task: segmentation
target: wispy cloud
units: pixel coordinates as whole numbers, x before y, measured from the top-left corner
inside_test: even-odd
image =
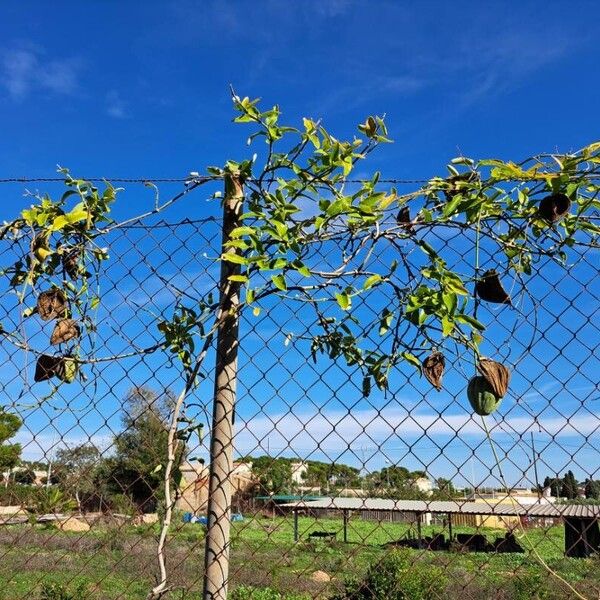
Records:
[[[126,105],[120,94],[117,90],[110,90],[106,96],[106,111],[108,115],[114,118],[119,119],[125,119],[128,115],[126,108]]]
[[[20,100],[35,92],[49,92],[60,95],[72,95],[77,91],[79,86],[78,79],[82,64],[78,58],[54,59],[48,59],[40,49],[22,48],[20,49],[11,49],[0,53],[0,82],[13,100]]]

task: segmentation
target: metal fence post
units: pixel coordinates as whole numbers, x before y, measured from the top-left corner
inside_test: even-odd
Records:
[[[233,467],[233,423],[236,395],[239,317],[238,313],[240,284],[229,279],[231,275],[239,274],[241,266],[222,260],[220,278],[220,309],[216,350],[214,399],[211,435],[208,513],[208,525],[205,549],[205,567],[203,593],[204,600],[226,600],[229,572],[230,526],[232,489],[231,478]],[[230,239],[231,231],[238,226],[243,207],[243,182],[238,175],[226,175],[222,236],[222,253],[235,252],[233,248],[227,249],[224,244]]]

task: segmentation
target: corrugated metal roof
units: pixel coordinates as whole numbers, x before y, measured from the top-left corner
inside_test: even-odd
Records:
[[[331,510],[362,510],[431,513],[442,513],[488,515],[509,516],[560,517],[577,517],[600,518],[600,505],[564,504],[557,504],[545,503],[522,505],[517,500],[495,503],[477,502],[469,500],[439,501],[409,500],[399,500],[376,498],[354,498],[333,497],[312,501],[302,501],[281,505],[296,508],[307,508]]]

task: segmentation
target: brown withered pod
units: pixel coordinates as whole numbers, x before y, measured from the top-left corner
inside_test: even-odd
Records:
[[[500,398],[504,397],[507,392],[510,378],[510,372],[508,368],[502,364],[493,360],[486,358],[482,358],[478,361],[477,368],[478,372],[485,378],[492,388],[496,396]]]
[[[442,388],[442,380],[445,367],[445,360],[443,354],[436,351],[426,358],[422,364],[423,372],[428,381],[440,392]]]
[[[484,273],[480,279],[476,282],[475,289],[476,295],[483,300],[492,303],[511,304],[511,298],[504,289],[497,273],[493,268]]]
[[[37,303],[37,309],[41,319],[45,321],[63,317],[66,315],[67,309],[66,298],[63,291],[57,288],[53,288],[42,293],[38,296]]]
[[[37,382],[45,381],[50,379],[57,374],[62,359],[59,357],[47,355],[40,355],[37,361],[34,377],[34,381]]]
[[[541,201],[538,209],[538,213],[541,218],[551,223],[554,223],[558,221],[568,213],[571,205],[571,200],[564,194],[560,193],[556,193],[544,197]]]
[[[80,336],[80,326],[72,319],[61,319],[56,324],[52,333],[50,341],[52,345],[55,345],[63,343]]]
[[[65,270],[68,275],[72,280],[76,280],[80,276],[81,272],[80,261],[81,256],[81,252],[78,248],[68,253],[63,256],[62,263]]]

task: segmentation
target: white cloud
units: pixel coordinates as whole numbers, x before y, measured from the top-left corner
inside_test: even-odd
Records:
[[[480,437],[485,435],[481,420],[467,413],[450,415],[422,414],[400,410],[372,410],[345,412],[305,412],[301,414],[288,413],[268,416],[261,415],[241,421],[237,427],[236,450],[241,453],[255,449],[266,450],[267,446],[278,448],[301,448],[305,451],[328,451],[337,452],[366,445],[382,445],[391,440],[424,437],[441,442],[444,437],[457,437],[464,440],[465,436]],[[581,436],[600,435],[600,415],[589,413],[568,417],[541,417],[537,419],[528,416],[506,417],[495,423],[488,423],[493,437],[505,438],[509,435],[521,436],[529,432],[542,432],[555,438]]]
[[[81,66],[79,59],[71,58],[60,60],[47,60],[42,51],[35,49],[11,49],[0,54],[0,83],[14,100],[19,100],[37,91],[47,91],[61,95],[71,95],[78,90],[78,77]]]

